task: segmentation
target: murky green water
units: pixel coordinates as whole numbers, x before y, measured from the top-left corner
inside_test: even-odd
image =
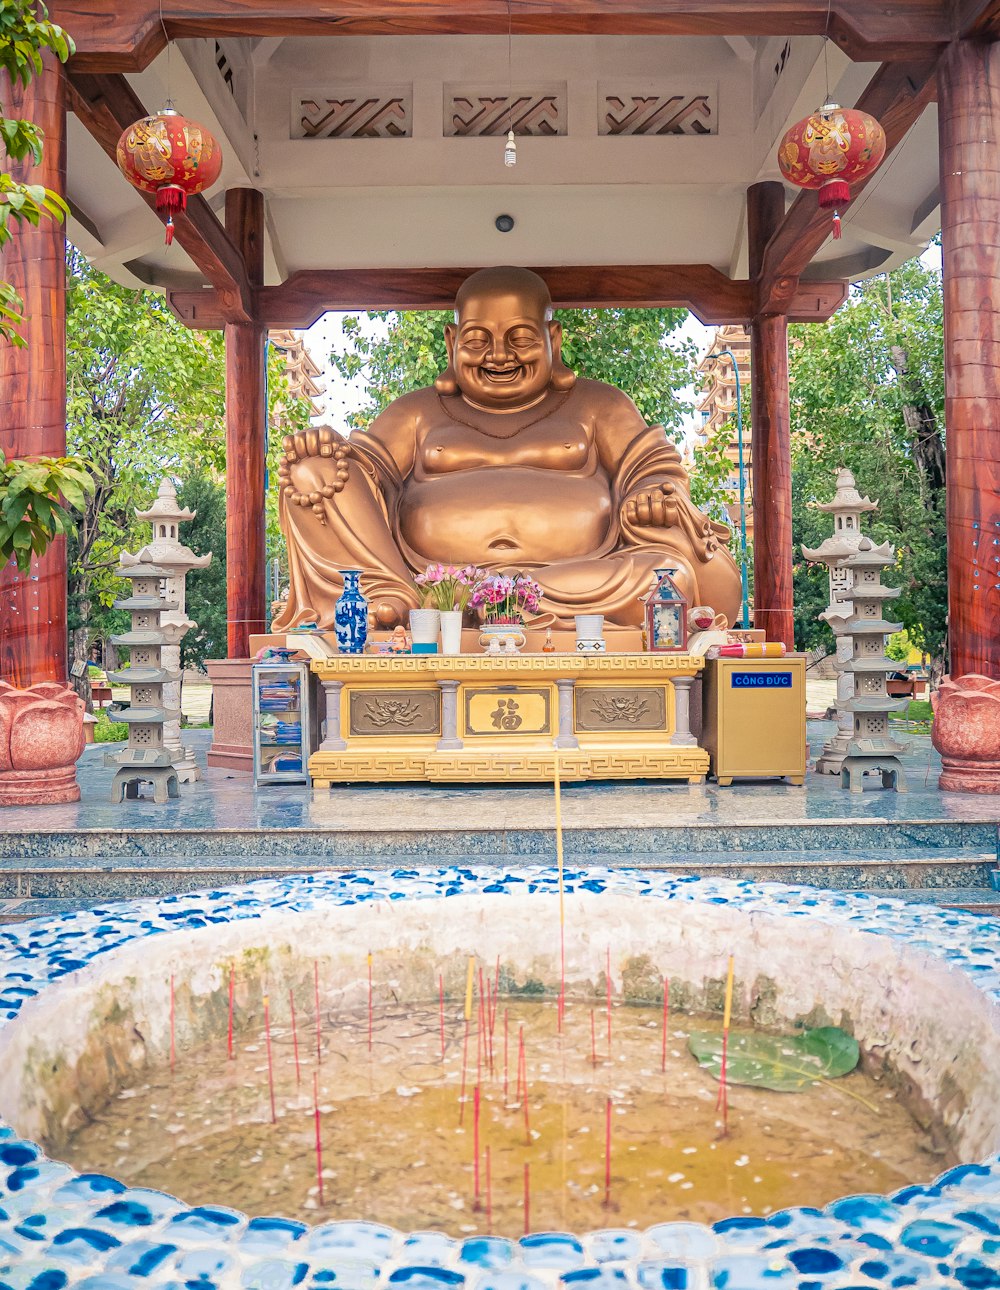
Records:
[[[287,1012],[275,1004],[271,1034],[277,1123],[272,1123],[265,1034],[241,1037],[230,1061],[224,1033],[216,1044],[177,1054],[175,1069],[145,1070],[91,1123],[54,1151],[77,1168],[111,1173],[130,1184],[161,1188],[191,1203],[227,1204],[254,1214],[282,1214],[316,1222],[336,1218],[372,1218],[406,1229],[436,1228],[458,1235],[490,1230],[516,1236],[525,1230],[525,1164],[528,1168],[530,1229],[642,1226],[669,1220],[713,1221],[732,1214],[763,1214],[795,1204],[821,1204],[851,1192],[880,1192],[932,1177],[947,1165],[892,1093],[860,1073],[794,1095],[731,1087],[727,1134],[716,1109],[718,1086],[687,1053],[687,1017],[671,1017],[663,1067],[661,1010],[621,1005],[613,1010],[611,1052],[603,1006],[592,1017],[590,1003],[569,1003],[560,1035],[556,1003],[499,999],[492,1028],[470,1023],[467,1054],[462,1003],[446,1005],[443,1055],[438,1005],[376,1010],[369,1047],[368,1016],[325,1016],[318,1065],[314,1020],[298,1023],[298,1070]],[[313,1093],[314,1073],[318,1078],[324,1197],[318,1189]],[[527,1096],[518,1087],[518,1045],[523,1027]],[[480,1092],[476,1186],[476,1086]],[[611,1108],[610,1167],[606,1155],[609,1099]]]

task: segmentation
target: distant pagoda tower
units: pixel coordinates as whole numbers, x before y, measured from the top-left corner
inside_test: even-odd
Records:
[[[811,562],[824,563],[829,569],[829,605],[819,617],[827,622],[851,615],[852,607],[849,597],[840,600],[841,593],[850,593],[853,582],[853,570],[842,562],[858,551],[862,538],[860,526],[862,513],[876,511],[878,504],[859,494],[852,471],[842,467],[837,473],[835,495],[831,502],[815,504],[815,509],[834,515],[834,533],[814,549],[802,547],[803,556]],[[852,656],[853,649],[850,635],[843,635],[836,638],[837,691],[836,696],[838,730],[825,745],[814,769],[819,773],[839,774],[854,732],[854,720],[848,704],[855,692],[854,674],[843,666]]]
[[[884,601],[900,596],[900,590],[881,586],[882,569],[895,563],[894,550],[888,542],[877,547],[869,538],[862,538],[857,551],[845,559],[842,566],[850,571],[852,581],[849,589],[835,593],[836,598],[848,611],[843,617],[830,617],[831,627],[838,636],[849,636],[852,642],[852,655],[843,666],[855,679],[855,694],[845,705],[853,717],[853,731],[841,769],[842,787],[849,787],[852,792],[863,792],[862,776],[867,770],[880,769],[883,787],[906,791],[903,769],[898,759],[910,745],[898,742],[889,733],[889,713],[904,710],[908,705],[908,699],[892,699],[887,692],[887,677],[897,666],[885,654],[886,636],[900,630],[901,625],[884,620]]]
[[[152,526],[152,540],[134,556],[124,551],[119,555],[122,566],[127,567],[147,561],[165,570],[165,597],[175,605],[171,608],[165,607],[160,622],[180,629],[173,638],[175,642],[162,646],[162,664],[177,677],[165,684],[163,695],[165,708],[178,712],[177,717],[166,720],[163,730],[163,744],[169,751],[180,782],[190,782],[201,778],[201,773],[191,749],[182,743],[180,721],[180,639],[197,625],[186,616],[186,575],[191,569],[208,567],[213,555],[197,556],[179,541],[179,525],[194,518],[197,513],[180,507],[174,485],[168,478],[160,483],[157,497],[147,511],[136,511],[137,518],[148,521]]]
[[[123,708],[112,707],[115,718],[128,724],[128,744],[122,751],[106,754],[105,764],[119,766],[112,783],[111,800],[119,803],[124,797],[137,798],[141,781],[153,783],[155,801],[160,802],[179,796],[178,775],[172,764],[172,753],[163,745],[163,725],[180,714],[164,707],[163,688],[179,676],[162,665],[163,645],[176,643],[184,632],[174,625],[162,624],[162,614],[176,609],[176,603],[164,599],[160,593],[161,580],[169,575],[167,570],[144,562],[118,568],[118,576],[131,580],[132,590],[129,597],[114,602],[114,608],[131,611],[132,628],[129,632],[111,637],[112,645],[130,650],[130,667],[107,673],[111,684],[129,686],[131,690],[129,705]]]

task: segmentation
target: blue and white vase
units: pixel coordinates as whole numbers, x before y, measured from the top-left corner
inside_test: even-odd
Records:
[[[368,603],[360,588],[361,571],[356,569],[339,570],[344,582],[344,591],[336,603],[334,621],[338,647],[342,654],[362,654],[367,638],[367,625]]]

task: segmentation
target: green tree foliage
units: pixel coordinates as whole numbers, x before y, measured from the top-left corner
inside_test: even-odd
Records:
[[[62,28],[48,20],[46,6],[31,0],[0,0],[0,70],[6,73],[6,84],[27,86],[35,75],[42,72],[42,52],[49,50],[64,63],[74,49],[73,42]],[[50,216],[62,222],[69,210],[59,195],[41,185],[22,183],[4,169],[0,174],[0,249],[10,240],[13,224],[27,223],[36,227],[42,218]],[[7,157],[16,163],[30,161],[37,165],[43,157],[43,133],[34,122],[7,116],[0,103],[0,141]],[[0,281],[0,340],[19,345],[26,343],[16,329],[25,321],[22,314],[23,302],[10,283]]]
[[[114,573],[122,547],[135,551],[150,539],[149,525],[135,518],[135,509],[147,509],[165,475],[175,478],[204,501],[207,514],[182,531],[181,539],[197,553],[213,549],[213,565],[208,575],[190,575],[189,615],[203,627],[187,652],[193,663],[225,652],[225,541],[224,518],[225,423],[224,411],[225,367],[223,334],[189,330],[174,317],[160,295],[122,286],[95,269],[73,248],[68,257],[67,354],[68,391],[67,436],[71,448],[92,463],[98,479],[70,545],[70,625],[74,632],[74,655],[82,658],[90,638],[122,629],[126,623],[109,608],[124,588]],[[271,351],[268,372],[270,407],[279,407],[283,429],[298,429],[308,423],[307,406],[290,395],[281,354]],[[268,528],[270,540],[277,545],[276,487],[268,495]],[[269,444],[269,477],[274,486],[281,432],[275,432]],[[204,523],[207,546],[196,535]]]
[[[821,643],[832,649],[832,633],[815,618],[828,601],[828,577],[824,566],[809,567],[801,556],[801,543],[814,548],[831,532],[830,518],[813,504],[832,498],[836,468],[847,466],[854,472],[859,490],[880,503],[864,530],[877,542],[890,541],[897,548],[897,568],[886,571],[885,584],[900,586],[903,595],[888,606],[889,616],[901,621],[914,644],[942,663],[947,625],[942,297],[940,273],[913,259],[895,271],[859,283],[842,309],[825,325],[803,325],[791,328],[791,416],[793,436],[793,527],[795,542],[794,588],[797,643],[805,649]]]
[[[8,460],[0,452],[0,567],[13,558],[20,570],[27,572],[33,556],[41,555],[55,536],[74,532],[74,520],[69,508],[82,509],[95,489],[95,482],[85,463],[77,458],[34,458],[30,461]]]
[[[555,317],[563,325],[563,356],[568,365],[581,375],[605,381],[629,393],[649,424],[661,424],[669,431],[676,431],[689,408],[676,393],[690,382],[694,347],[674,335],[687,315],[682,309],[589,309],[557,311]],[[448,311],[390,312],[367,313],[368,322],[377,324],[374,334],[362,327],[359,317],[347,317],[343,324],[343,345],[330,356],[335,366],[347,379],[364,378],[370,403],[348,418],[352,426],[363,429],[394,399],[407,392],[430,385],[447,364],[443,327],[454,318]]]
[[[191,570],[186,579],[187,613],[198,624],[181,640],[181,667],[203,670],[206,660],[227,657],[226,573],[226,503],[224,482],[203,472],[186,479],[178,493],[180,505],[196,512],[194,519],[184,524],[181,535],[184,543],[197,554],[212,553],[212,562],[205,568]]]

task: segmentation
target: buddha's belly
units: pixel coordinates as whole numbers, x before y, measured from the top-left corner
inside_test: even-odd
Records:
[[[497,468],[479,471],[458,472],[406,484],[400,512],[400,528],[405,541],[420,556],[429,561],[502,565],[541,564],[593,554],[606,538],[611,516],[611,498],[607,481],[600,475],[584,478],[525,468]]]

